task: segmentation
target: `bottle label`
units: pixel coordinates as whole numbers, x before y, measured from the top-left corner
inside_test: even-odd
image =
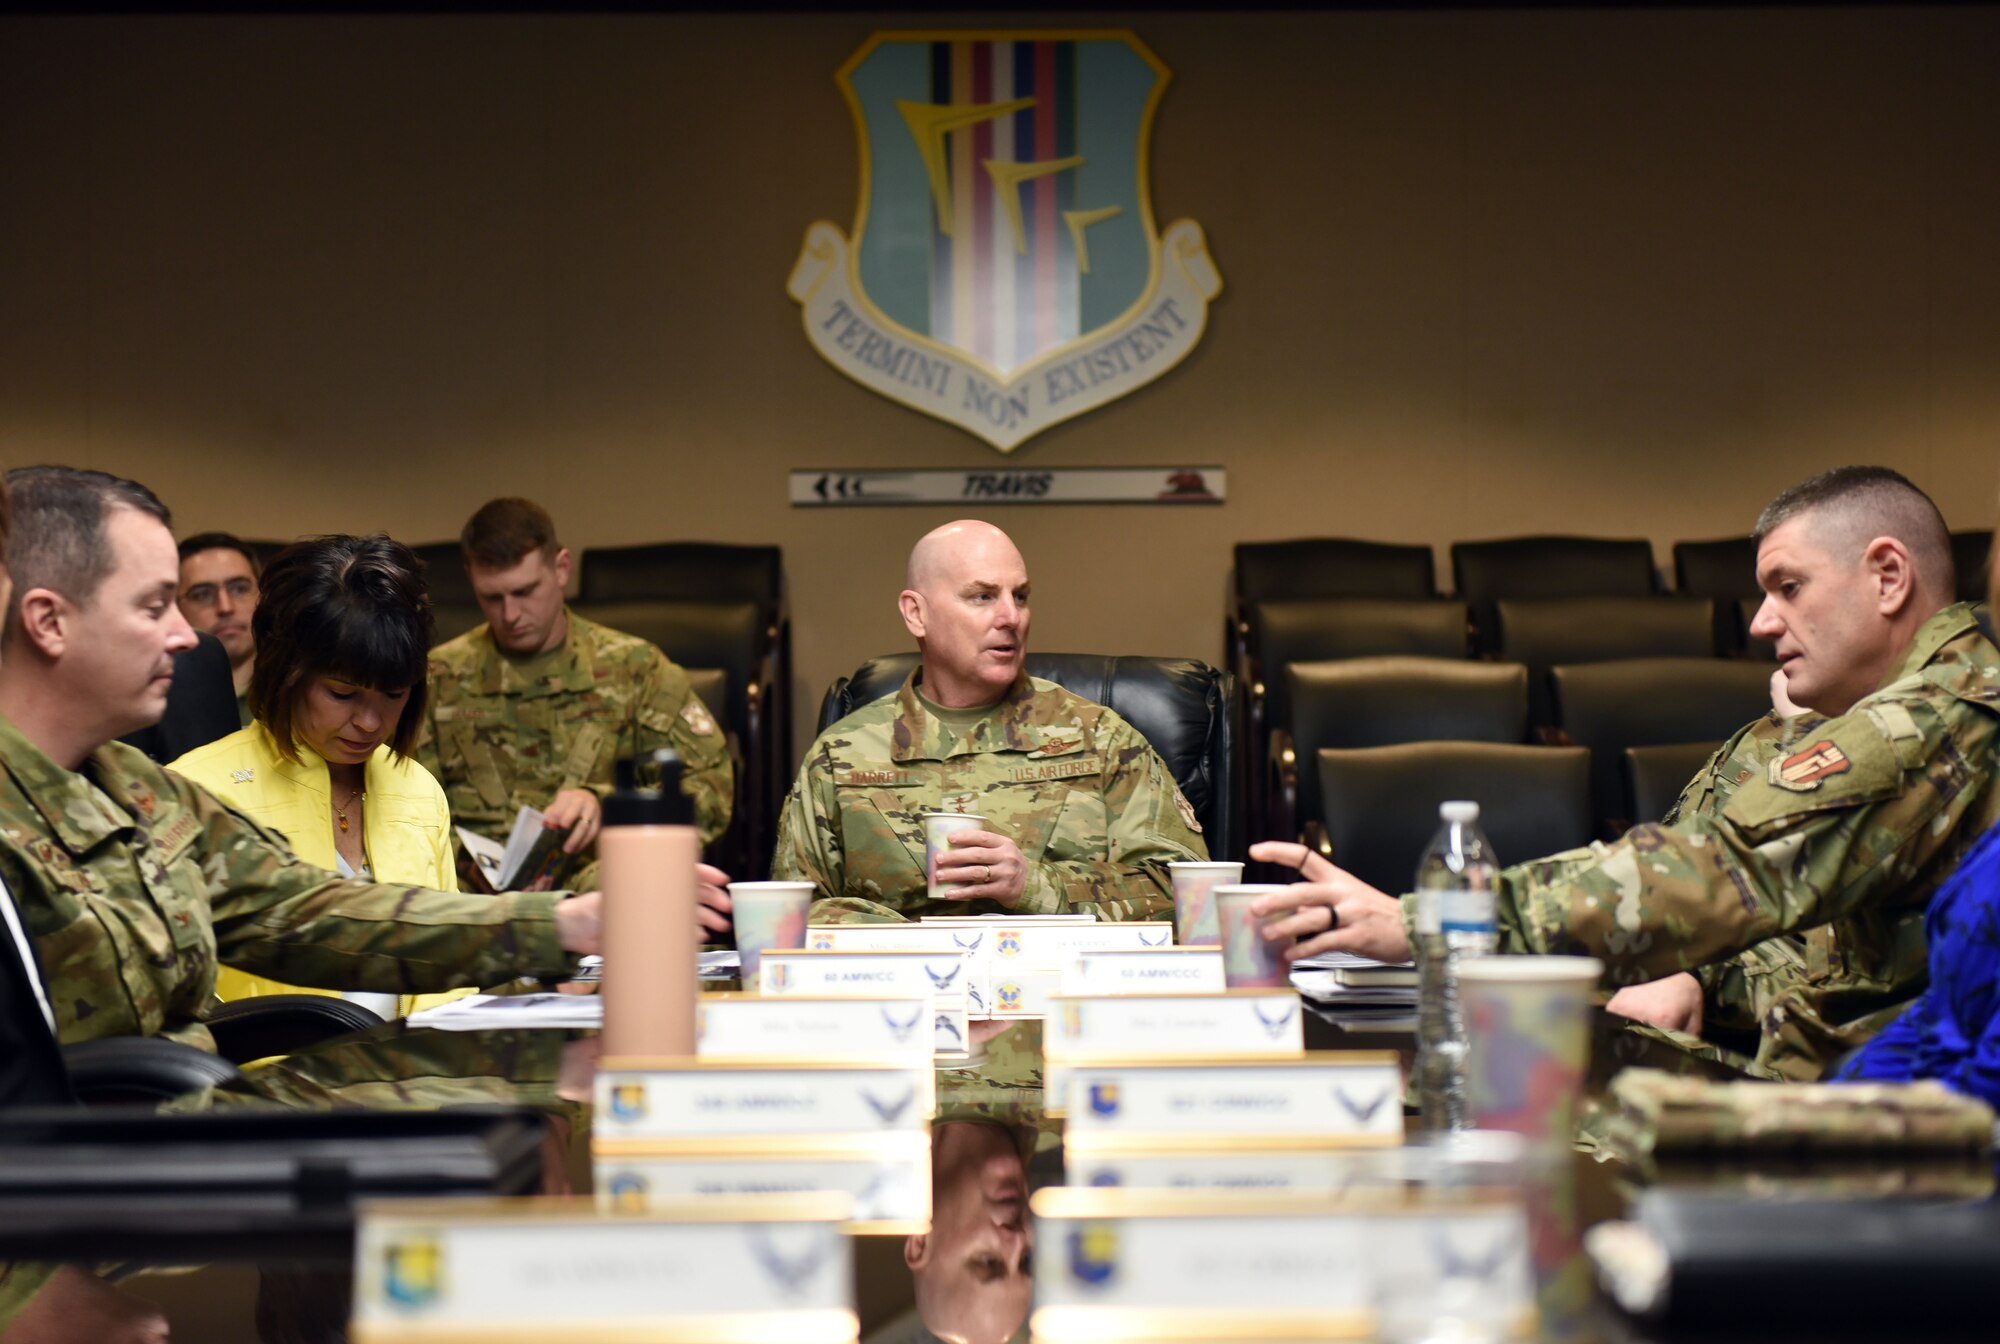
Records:
[[[1420,890],[1415,893],[1414,929],[1418,935],[1436,935],[1442,932],[1439,892],[1432,890]]]
[[[1494,893],[1490,890],[1448,890],[1437,893],[1441,930],[1445,932],[1493,932],[1496,928],[1496,910]]]

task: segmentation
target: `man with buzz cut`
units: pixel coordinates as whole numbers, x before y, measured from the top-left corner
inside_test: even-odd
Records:
[[[1933,894],[1981,833],[2000,819],[1994,752],[2000,749],[2000,654],[1965,603],[1955,603],[1950,538],[1935,504],[1901,475],[1880,467],[1849,467],[1826,472],[1778,495],[1757,520],[1757,579],[1766,595],[1750,634],[1774,642],[1789,708],[1743,728],[1704,766],[1663,823],[1639,825],[1619,839],[1504,869],[1497,902],[1501,952],[1590,954],[1604,961],[1607,984],[1624,987],[1608,1006],[1622,1015],[1696,1035],[1716,1025],[1756,1034],[1755,1058],[1731,1061],[1764,1076],[1812,1079],[1887,1023],[1926,982],[1925,915]],[[1257,902],[1259,912],[1293,911],[1266,931],[1273,940],[1305,935],[1290,957],[1337,949],[1397,962],[1409,957],[1408,907],[1294,844],[1253,845],[1252,857],[1299,868],[1308,880]]]
[[[616,757],[670,747],[684,762],[682,789],[692,800],[702,841],[710,844],[728,828],[734,770],[723,733],[682,670],[649,642],[584,619],[567,608],[564,595],[573,563],[546,510],[526,498],[499,498],[484,504],[461,533],[464,562],[486,623],[432,651],[431,699],[416,755],[444,786],[454,822],[497,841],[506,840],[521,806],[540,810],[548,826],[567,830],[564,853],[582,855],[594,844]],[[595,885],[593,862],[571,884]]]
[[[1093,913],[1104,919],[1148,919],[1172,912],[1169,861],[1207,858],[1194,813],[1166,766],[1142,735],[1115,712],[1024,672],[1030,613],[1026,564],[1006,534],[984,521],[958,521],[926,534],[912,551],[899,614],[921,651],[921,663],[896,694],[862,707],[821,734],[809,751],[782,813],[772,877],[816,884],[815,920],[900,920],[931,913]],[[980,814],[991,829],[956,833],[936,862],[944,898],[928,899],[923,815],[939,811]]]

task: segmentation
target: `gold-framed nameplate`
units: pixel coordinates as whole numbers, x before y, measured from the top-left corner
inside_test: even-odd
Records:
[[[935,1051],[931,996],[869,998],[782,996],[724,992],[700,995],[697,1005],[697,1052],[700,1057],[768,1058],[831,1057],[877,1058],[899,1062],[928,1062]]]
[[[1203,1141],[1261,1140],[1272,1146],[1390,1146],[1403,1142],[1402,1079],[1396,1054],[1388,1051],[1313,1052],[1299,1058],[1245,1059],[1193,1059],[1169,1063],[1072,1059],[1069,1066],[1065,1145],[1115,1144],[1134,1149],[1201,1147]]]
[[[1101,950],[1081,952],[1069,959],[1063,970],[1059,992],[1066,996],[1093,996],[1172,993],[1182,994],[1219,993],[1227,988],[1221,951],[1213,946],[1177,946],[1134,950]]]
[[[752,1150],[776,1137],[926,1132],[936,1109],[935,1069],[930,1062],[835,1061],[811,1057],[738,1060],[665,1058],[605,1058],[598,1070],[592,1126],[593,1152],[720,1152]]]
[[[849,951],[808,948],[766,952],[761,961],[758,992],[767,997],[874,998],[929,997],[932,1002],[934,1052],[940,1060],[966,1059],[969,1048],[967,993],[979,974],[971,956],[962,950],[934,951],[911,949]]]
[[[354,1309],[349,1338],[357,1344],[534,1344],[554,1338],[581,1344],[714,1341],[718,1344],[846,1344],[859,1334],[853,1299],[853,1243],[841,1228],[851,1202],[844,1194],[774,1195],[660,1203],[642,1212],[606,1212],[587,1200],[393,1201],[365,1204],[358,1210]]]
[[[593,1160],[593,1186],[600,1207],[624,1211],[640,1211],[690,1200],[732,1200],[746,1195],[834,1193],[848,1197],[852,1204],[842,1226],[854,1235],[910,1235],[929,1231],[931,1207],[931,1147],[928,1133],[773,1141],[760,1151],[731,1154],[597,1154]]]
[[[1117,1340],[1238,1340],[1361,1338],[1431,1320],[1442,1304],[1494,1335],[1531,1336],[1536,1321],[1526,1219],[1517,1198],[1473,1191],[1444,1202],[1414,1201],[1386,1192],[1336,1201],[1309,1195],[1142,1191],[1058,1187],[1042,1190],[1031,1199],[1038,1259],[1031,1327],[1034,1338],[1051,1344]]]
[[[1218,993],[1081,996],[1057,995],[1052,1001],[1043,1027],[1044,1085],[1048,1114],[1059,1117],[1067,1110],[1068,1062],[1077,1057],[1137,1061],[1183,1059],[1190,1055],[1218,1058],[1296,1058],[1304,1055],[1302,1008],[1298,995],[1289,988],[1229,990]]]

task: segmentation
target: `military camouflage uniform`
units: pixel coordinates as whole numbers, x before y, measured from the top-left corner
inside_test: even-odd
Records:
[[[416,755],[444,786],[454,822],[499,841],[507,839],[520,806],[544,809],[563,788],[588,788],[602,798],[611,790],[613,761],[619,756],[671,747],[684,761],[683,791],[692,799],[703,843],[712,842],[727,829],[731,813],[733,769],[724,734],[691,687],[686,673],[649,642],[570,614],[565,642],[545,654],[516,660],[499,651],[486,624],[431,651],[429,707]],[[581,874],[573,885],[591,885]]]
[[[1755,1028],[1761,1034],[1755,1070],[1806,1080],[1878,1029],[1923,986],[1926,970],[1923,919],[1930,897],[1981,833],[2000,816],[2000,789],[1993,788],[1994,752],[2000,749],[2000,652],[1979,632],[1969,605],[1957,604],[1929,618],[1881,687],[1837,718],[1765,719],[1737,733],[1688,786],[1670,824],[1641,824],[1613,845],[1597,844],[1505,870],[1498,893],[1503,951],[1584,953],[1604,959],[1608,985],[1631,984],[1688,969],[1703,977],[1717,1023]]]
[[[1173,909],[1167,862],[1207,858],[1194,813],[1156,752],[1116,713],[1045,681],[1021,676],[998,704],[983,710],[944,710],[928,704],[917,693],[918,671],[894,695],[860,708],[823,733],[809,751],[781,816],[772,877],[813,881],[820,897],[811,912],[816,921],[908,919],[927,913],[974,914],[1000,910],[991,900],[930,902],[926,894],[924,813],[942,811],[976,813],[1017,844],[1030,869],[1017,914],[1087,911],[1112,920],[1154,918]]]
[[[405,994],[500,982],[523,975],[572,973],[577,959],[560,948],[553,917],[557,894],[463,895],[345,880],[298,862],[280,840],[229,809],[204,789],[161,768],[136,750],[114,741],[91,753],[80,773],[61,768],[0,717],[0,870],[50,975],[48,988],[60,1038],[66,1043],[117,1035],[164,1035],[211,1050],[213,1042],[199,1018],[212,1000],[216,961],[293,984]]]

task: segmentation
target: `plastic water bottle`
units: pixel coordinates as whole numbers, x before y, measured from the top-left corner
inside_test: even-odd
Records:
[[[1414,951],[1419,971],[1419,1045],[1416,1064],[1422,1128],[1427,1132],[1450,1132],[1470,1128],[1465,1089],[1465,1069],[1469,1038],[1458,998],[1454,968],[1459,960],[1493,954],[1497,944],[1495,897],[1498,867],[1490,842],[1478,826],[1479,804],[1469,801],[1447,801],[1439,805],[1441,825],[1420,859],[1415,881],[1417,944]]]

